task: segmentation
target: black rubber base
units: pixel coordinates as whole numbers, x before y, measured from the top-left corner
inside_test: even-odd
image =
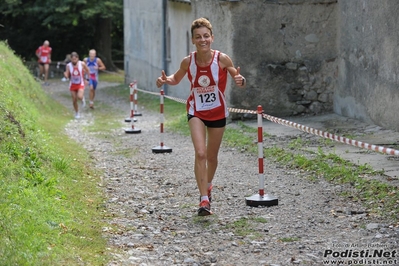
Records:
[[[142,133],[141,132],[141,130],[139,129],[125,129],[125,133],[132,134]]]
[[[129,116],[127,119],[126,117],[124,121],[127,122],[131,122],[131,118]],[[137,122],[137,118],[134,118],[133,121],[136,122]]]
[[[249,206],[253,207],[264,206],[274,206],[278,205],[278,200],[277,198],[267,194],[262,196],[258,194],[256,194],[252,196],[246,198],[246,205]]]
[[[170,153],[172,152],[172,148],[165,146],[157,146],[153,148],[152,147],[152,152],[155,153]]]

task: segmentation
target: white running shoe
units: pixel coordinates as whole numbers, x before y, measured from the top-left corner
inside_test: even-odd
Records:
[[[75,117],[75,119],[79,119],[80,117],[80,116],[79,112],[76,112]]]

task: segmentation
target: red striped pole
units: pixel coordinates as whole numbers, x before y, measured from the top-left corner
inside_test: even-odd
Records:
[[[133,82],[129,84],[130,92],[129,100],[130,102],[130,113],[129,117],[125,118],[125,122],[131,122],[133,118],[134,122],[138,121],[136,120],[138,119],[134,118],[134,94],[136,90],[136,88],[135,90],[137,82],[135,79]]]
[[[131,128],[127,129],[125,129],[125,133],[133,134],[140,133],[141,133],[141,130],[136,128],[135,129],[134,122],[136,121],[134,117],[134,111],[133,102],[134,96],[133,98],[134,92],[134,88],[136,81],[132,82],[134,83],[130,83],[130,107],[131,105],[130,116]],[[125,120],[126,122],[126,119]]]
[[[264,166],[263,145],[263,134],[262,119],[262,115],[263,111],[261,106],[260,105],[257,107],[257,111],[258,139],[258,158],[259,178],[259,194],[260,196],[264,196]]]
[[[160,146],[157,146],[151,149],[155,153],[168,153],[172,152],[172,149],[164,145],[164,134],[163,136],[164,130],[164,91],[165,90],[161,89],[160,94],[160,137]]]
[[[134,100],[133,98],[134,108],[135,116],[141,116],[142,114],[138,112],[138,97],[137,82],[135,82],[134,85]]]
[[[162,89],[160,93],[161,97],[160,98],[160,146],[163,147],[164,147],[164,134],[163,136],[164,130],[164,90]]]
[[[246,204],[253,207],[264,206],[273,206],[278,205],[278,199],[270,195],[264,193],[264,184],[265,182],[264,173],[263,138],[263,131],[262,118],[263,110],[260,104],[257,108],[258,135],[258,161],[259,175],[258,173],[259,181],[259,193],[252,196],[246,198]]]

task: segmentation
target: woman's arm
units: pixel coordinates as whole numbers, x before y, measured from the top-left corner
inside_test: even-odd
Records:
[[[158,78],[156,82],[158,88],[165,84],[172,85],[176,85],[180,83],[180,82],[186,74],[187,72],[190,59],[189,55],[182,60],[182,61],[180,65],[180,68],[173,74],[169,76],[166,76],[166,74],[163,69],[162,71],[162,75],[159,77]]]
[[[234,80],[236,85],[239,87],[244,88],[246,85],[246,81],[245,77],[240,74],[240,67],[235,68],[231,59],[229,56],[223,53],[220,53],[219,62],[220,62],[220,66],[222,69],[226,69]]]

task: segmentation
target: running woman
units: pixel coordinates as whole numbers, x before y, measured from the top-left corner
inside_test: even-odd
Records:
[[[232,61],[229,56],[219,51],[211,49],[211,45],[214,40],[214,36],[212,32],[212,26],[208,19],[204,18],[200,18],[193,21],[191,26],[192,42],[197,49],[181,61],[180,68],[173,74],[168,77],[162,69],[162,74],[156,81],[157,86],[160,87],[165,84],[172,85],[178,84],[186,74],[191,84],[191,91],[186,104],[188,123],[195,152],[195,156],[194,171],[197,184],[200,194],[200,202],[198,212],[199,216],[212,215],[210,204],[211,200],[212,183],[218,164],[218,154],[224,131],[228,114],[224,92],[226,88],[228,73],[232,77],[236,85],[241,88],[245,88],[246,80],[240,73],[240,67],[235,68]]]

